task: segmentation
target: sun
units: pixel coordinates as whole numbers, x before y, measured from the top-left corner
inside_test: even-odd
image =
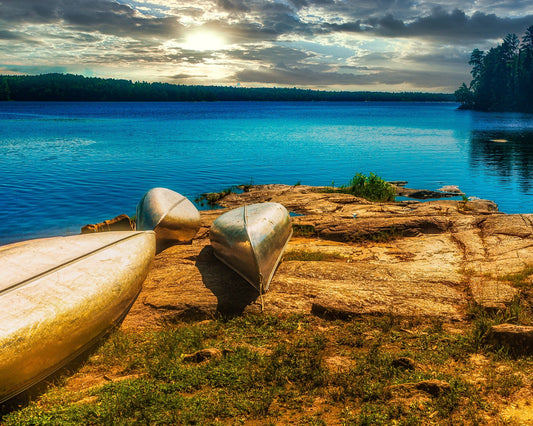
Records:
[[[215,50],[219,50],[224,48],[226,44],[224,38],[214,32],[202,31],[200,32],[194,32],[188,35],[184,44],[183,47],[187,49],[200,51]]]

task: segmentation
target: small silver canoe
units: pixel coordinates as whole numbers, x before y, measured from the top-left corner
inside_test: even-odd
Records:
[[[239,274],[262,294],[266,292],[285,249],[292,235],[292,228],[290,216],[285,207],[277,203],[260,203],[245,206],[230,211],[217,218],[213,223],[210,229],[210,237],[215,256],[224,263]]]
[[[196,207],[184,196],[166,188],[152,188],[143,197],[137,206],[136,215],[137,230],[155,230],[157,241],[173,241],[182,243],[191,241],[196,234],[200,227],[200,214]]]
[[[27,389],[52,374],[85,351],[114,326],[122,320],[137,297],[155,254],[155,236],[153,232],[109,232],[32,240],[0,247],[0,269],[1,273],[0,292],[0,403]]]

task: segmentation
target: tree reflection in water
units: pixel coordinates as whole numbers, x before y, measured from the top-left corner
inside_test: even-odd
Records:
[[[531,191],[533,184],[533,129],[507,130],[472,130],[470,138],[470,163],[472,168],[490,168],[496,171],[503,181],[511,180],[513,176],[517,176],[520,189],[525,193]]]

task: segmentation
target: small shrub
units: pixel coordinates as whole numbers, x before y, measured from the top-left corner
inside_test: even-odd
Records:
[[[216,205],[219,200],[232,193],[235,193],[236,189],[240,188],[233,186],[223,189],[222,191],[213,193],[206,193],[202,194],[194,200],[194,201],[202,206],[206,203],[210,206]]]
[[[370,201],[379,202],[389,202],[395,200],[396,192],[394,187],[380,177],[373,173],[368,176],[358,173],[351,180],[348,185],[341,185],[340,192],[348,193],[360,197],[364,198]]]

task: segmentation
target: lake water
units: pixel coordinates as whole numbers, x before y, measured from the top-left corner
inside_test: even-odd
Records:
[[[457,103],[296,103],[288,102],[150,103],[27,103],[1,102],[0,107],[0,244],[37,237],[79,233],[81,226],[111,218],[121,213],[133,215],[137,203],[146,191],[155,186],[167,187],[193,199],[203,192],[218,191],[236,184],[249,183],[273,183],[323,185],[347,183],[354,174],[373,172],[388,180],[407,180],[408,187],[433,190],[446,185],[458,185],[467,195],[494,200],[505,213],[533,213],[533,114],[483,113],[457,110]],[[505,143],[490,140],[504,139]]]

